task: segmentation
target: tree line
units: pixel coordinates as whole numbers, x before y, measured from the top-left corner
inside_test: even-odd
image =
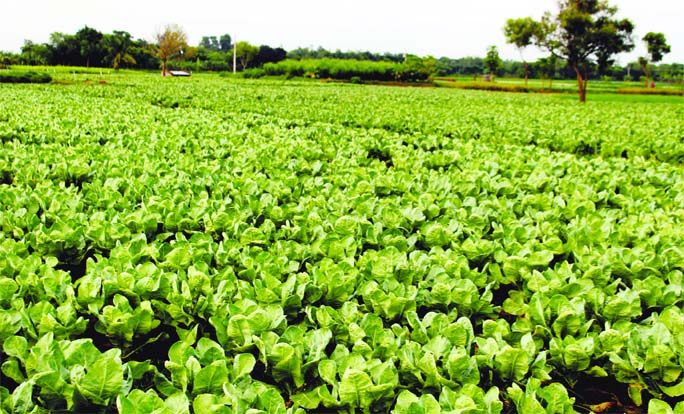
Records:
[[[571,66],[564,60],[543,57],[533,62],[526,62],[514,60],[502,60],[496,67],[494,74],[498,77],[507,77],[524,78],[527,65],[527,76],[539,79],[575,79],[575,74]],[[479,57],[467,57],[455,59],[444,57],[437,60],[436,76],[479,76],[490,72],[485,62],[485,58]],[[597,66],[591,66],[588,73],[589,79],[598,80],[627,81],[637,81],[642,80],[647,76],[644,67],[637,61],[623,65],[612,65],[601,72]],[[684,82],[684,64],[677,63],[667,64],[655,64],[649,63],[647,66],[652,80],[670,82]]]
[[[521,53],[521,61],[499,59],[495,49],[489,48],[485,57],[441,58],[423,57],[424,67],[420,74],[422,78],[426,69],[432,70],[431,76],[472,76],[476,78],[485,73],[500,77],[535,77],[543,79],[575,79],[579,70],[583,82],[590,79],[632,80],[647,79],[678,82],[684,81],[684,64],[657,64],[670,49],[661,33],[649,33],[644,38],[650,54],[624,66],[616,65],[611,56],[634,47],[630,37],[634,26],[626,18],[620,21],[612,19],[614,9],[592,0],[565,0],[557,17],[547,13],[539,22],[529,18],[509,19],[504,28],[506,41],[518,47]],[[0,52],[0,67],[15,64],[128,68],[157,70],[169,63],[172,68],[194,71],[233,71],[233,52],[237,52],[236,69],[241,71],[287,60],[303,61],[327,59],[385,62],[408,66],[415,65],[416,56],[396,53],[377,53],[366,51],[330,51],[323,48],[299,48],[288,51],[266,45],[256,46],[244,41],[234,44],[229,34],[203,36],[197,46],[188,45],[186,35],[178,25],[169,25],[158,33],[154,41],[135,39],[127,32],[118,30],[108,34],[86,26],[72,34],[54,32],[47,43],[35,43],[27,39],[18,54]],[[578,47],[561,41],[568,36],[568,30],[583,31],[592,35],[581,37],[586,44],[579,46],[592,51],[593,56],[572,56],[567,52]],[[549,56],[533,62],[526,62],[521,51],[533,44],[551,52]],[[297,66],[290,64],[282,67],[291,68]],[[167,48],[169,38],[173,47]]]
[[[288,53],[280,47],[274,48],[267,45],[256,46],[246,42],[239,42],[234,46],[230,35],[204,36],[196,47],[187,44],[187,36],[178,25],[169,25],[155,35],[155,41],[151,42],[143,39],[136,39],[127,31],[114,31],[110,33],[103,33],[87,25],[73,34],[54,32],[46,43],[36,43],[26,39],[19,54],[0,52],[0,67],[11,65],[34,65],[98,67],[158,70],[168,61],[173,68],[188,70],[225,71],[233,70],[233,47],[237,46],[237,62],[239,70],[261,66],[266,63],[284,60]],[[175,44],[169,49],[169,43]]]

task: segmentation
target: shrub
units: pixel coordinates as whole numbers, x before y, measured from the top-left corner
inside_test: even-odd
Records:
[[[497,83],[489,82],[460,82],[452,84],[455,87],[466,89],[485,90],[489,91],[512,92],[520,92],[525,93],[530,92],[535,90],[534,88],[528,87],[521,85],[514,85]]]
[[[650,95],[655,95],[678,96],[684,96],[684,90],[660,89],[631,88],[625,88],[619,89],[617,91],[618,94],[627,94]]]
[[[251,68],[253,69],[248,69],[242,72],[242,76],[243,78],[252,79],[257,79],[265,76],[266,75],[266,71],[260,68]]]
[[[308,77],[322,79],[348,80],[357,79],[361,81],[380,81],[384,82],[397,80],[406,81],[422,81],[428,78],[428,74],[418,71],[406,71],[406,65],[383,61],[373,61],[333,59],[320,59],[287,60],[276,63],[267,63],[262,67],[268,76],[284,75],[288,78],[307,76]]]
[[[0,73],[0,83],[48,83],[52,81],[51,76],[46,73],[28,72],[8,71],[10,72]]]

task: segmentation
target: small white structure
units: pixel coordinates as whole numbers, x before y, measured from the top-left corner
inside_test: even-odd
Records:
[[[176,70],[167,70],[166,73],[167,76],[182,77],[188,77],[192,75],[192,74],[193,73],[184,71]]]

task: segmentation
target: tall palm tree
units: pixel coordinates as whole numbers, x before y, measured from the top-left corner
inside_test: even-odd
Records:
[[[114,31],[113,34],[108,36],[109,58],[114,69],[118,71],[120,66],[128,64],[133,65],[137,63],[134,57],[129,52],[129,48],[132,42],[131,35],[124,31]]]

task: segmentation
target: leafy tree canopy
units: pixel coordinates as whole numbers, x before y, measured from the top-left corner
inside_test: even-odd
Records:
[[[537,45],[559,58],[566,60],[575,73],[577,78],[580,102],[586,101],[586,89],[589,73],[592,65],[598,65],[600,69],[609,67],[612,63],[612,56],[632,50],[634,46],[631,36],[635,26],[629,19],[616,19],[617,8],[610,5],[605,0],[560,0],[559,5],[559,10],[557,14],[546,12],[542,19],[536,22],[533,36]],[[524,33],[521,28],[515,38],[521,38]]]

